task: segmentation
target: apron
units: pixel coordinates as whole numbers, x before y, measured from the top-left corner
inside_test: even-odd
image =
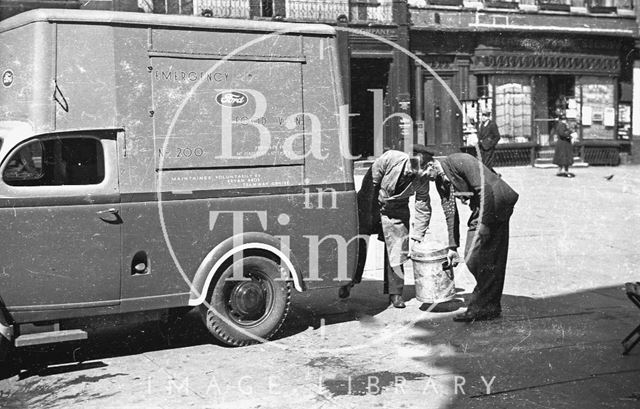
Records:
[[[383,203],[381,207],[381,220],[382,230],[389,260],[389,266],[394,267],[399,266],[405,263],[409,258],[409,241],[410,237],[409,233],[410,213],[408,199],[398,201],[390,200]]]

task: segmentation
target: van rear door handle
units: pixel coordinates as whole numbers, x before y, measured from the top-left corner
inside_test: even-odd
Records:
[[[103,221],[110,224],[121,224],[123,221],[119,214],[119,210],[115,208],[111,208],[103,210],[96,212],[96,213],[102,221]],[[113,217],[108,217],[111,216]]]

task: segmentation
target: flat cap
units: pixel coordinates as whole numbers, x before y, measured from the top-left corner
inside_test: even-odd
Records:
[[[428,162],[432,160],[435,155],[435,153],[429,150],[425,145],[419,144],[414,144],[413,147],[413,151],[414,155],[418,155],[418,154],[422,156],[424,162]]]

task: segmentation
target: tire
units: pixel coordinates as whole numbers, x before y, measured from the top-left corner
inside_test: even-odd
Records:
[[[270,259],[258,256],[247,256],[229,265],[217,279],[213,287],[209,289],[207,301],[199,307],[201,316],[208,330],[216,339],[230,346],[241,346],[253,344],[270,339],[282,326],[290,309],[291,289],[291,282],[280,279],[280,268],[278,264]],[[234,268],[240,268],[243,276],[250,280],[234,280]]]

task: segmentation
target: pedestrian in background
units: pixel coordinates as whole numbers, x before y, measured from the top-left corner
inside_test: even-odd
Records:
[[[497,174],[474,157],[465,153],[454,153],[440,160],[431,158],[428,162],[425,170],[429,178],[435,181],[438,191],[443,195],[452,195],[469,200],[471,215],[468,222],[468,232],[465,251],[465,261],[469,270],[475,278],[477,283],[469,301],[467,311],[454,317],[454,321],[465,322],[496,319],[502,314],[501,299],[504,284],[509,242],[509,221],[519,195]]]
[[[493,170],[495,147],[500,138],[499,130],[495,122],[490,119],[490,112],[484,110],[481,114],[481,121],[478,130],[478,144],[480,156],[482,163],[490,169]]]
[[[402,296],[404,284],[404,263],[408,260],[409,250],[410,218],[409,199],[415,194],[415,212],[411,239],[420,243],[426,234],[431,216],[431,208],[429,196],[429,179],[425,173],[423,155],[430,159],[434,155],[422,145],[414,145],[414,157],[400,151],[389,150],[376,159],[365,176],[358,197],[360,230],[360,234],[370,234],[376,230],[377,219],[379,218],[382,234],[378,237],[385,242],[385,293],[389,293],[389,301],[396,308],[406,308]],[[347,298],[353,285],[360,282],[364,268],[366,252],[366,246],[362,246],[364,239],[359,239],[359,263],[351,283],[341,288],[339,294],[341,298]],[[449,205],[444,210],[450,230],[450,247],[447,257],[450,264],[459,258],[456,251],[458,238],[453,236],[453,228],[456,217],[454,202],[453,210]]]
[[[553,163],[559,167],[557,175],[571,178],[575,176],[573,173],[569,172],[569,168],[573,163],[573,148],[571,140],[571,136],[572,132],[567,123],[566,118],[563,114],[558,116],[557,121],[552,132],[552,134],[556,135],[555,150],[553,159]]]

